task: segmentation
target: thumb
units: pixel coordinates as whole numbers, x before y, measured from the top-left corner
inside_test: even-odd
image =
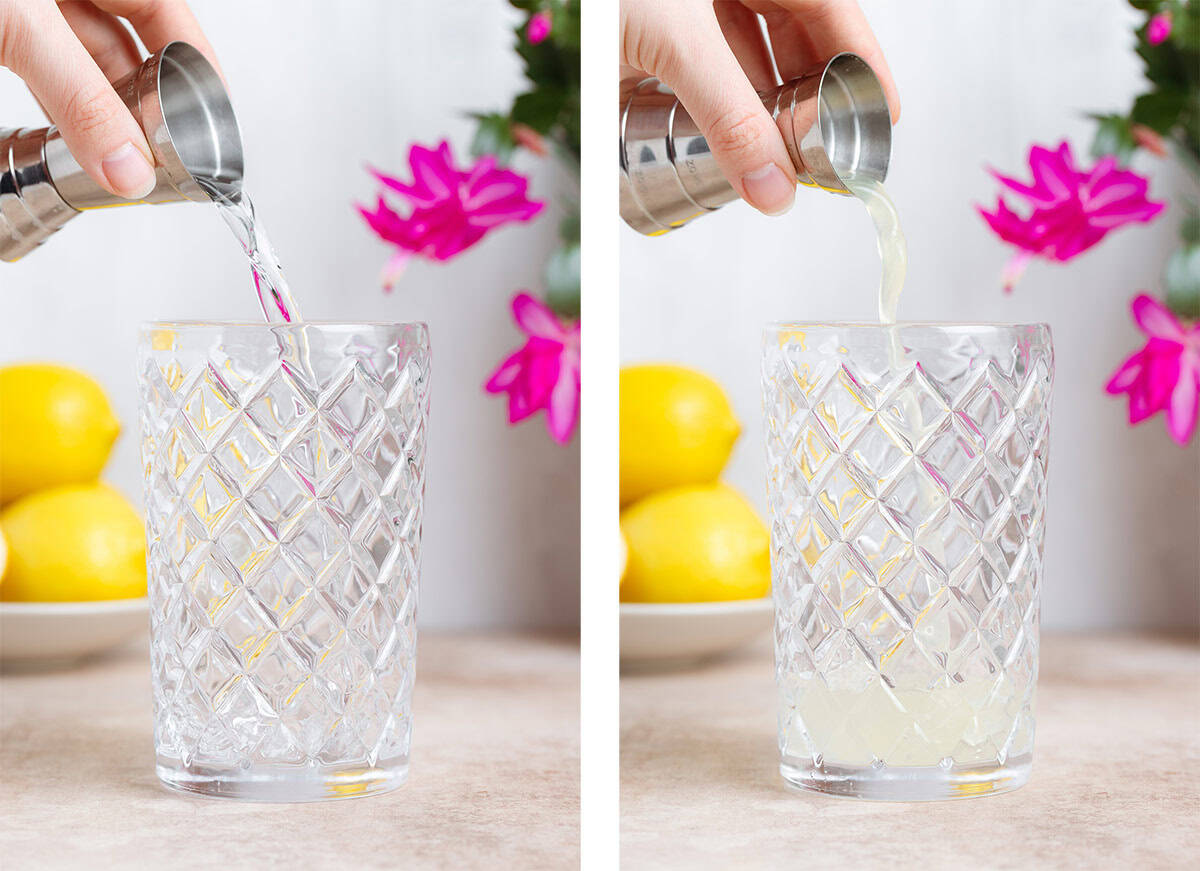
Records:
[[[19,32],[19,38],[4,40],[13,56],[0,59],[22,77],[59,130],[72,155],[88,175],[109,192],[127,199],[139,199],[149,194],[156,184],[152,156],[140,127],[53,3],[14,13],[19,19],[4,21],[2,26]]]
[[[662,69],[652,72],[672,88],[705,137],[722,172],[742,197],[757,209],[769,215],[779,215],[789,210],[793,204],[796,184],[794,167],[779,130],[729,47],[710,6],[688,46],[663,53]]]

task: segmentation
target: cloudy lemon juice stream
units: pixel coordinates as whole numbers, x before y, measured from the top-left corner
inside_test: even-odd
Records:
[[[826,764],[863,765],[882,758],[889,766],[920,767],[941,765],[951,758],[959,765],[995,759],[990,740],[1011,718],[1011,696],[995,692],[990,681],[978,679],[961,682],[945,682],[937,688],[885,686],[866,662],[851,661],[821,679],[812,674],[792,674],[785,680],[785,708],[800,716],[790,718],[793,730],[803,730],[804,735],[787,736],[788,749],[802,755],[805,748],[818,748]],[[881,264],[877,306],[881,325],[894,326],[907,267],[907,248],[896,208],[882,183],[871,178],[846,178],[847,189],[862,202],[874,225]],[[899,398],[909,432],[922,431],[919,403],[915,394],[906,390]],[[949,645],[940,627],[919,627],[915,630],[928,650],[946,650]],[[896,330],[889,329],[889,363],[895,372],[907,362]],[[884,657],[895,656],[914,641],[907,638]],[[856,623],[853,604],[845,615],[848,626]],[[928,543],[940,550],[941,542],[932,541]],[[925,480],[922,485],[932,490],[933,483]],[[935,500],[945,499],[941,494],[931,494]]]

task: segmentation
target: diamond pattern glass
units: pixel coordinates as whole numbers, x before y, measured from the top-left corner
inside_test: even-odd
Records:
[[[402,784],[407,773],[411,730],[410,698],[415,675],[417,597],[430,364],[428,334],[424,324],[303,325],[162,323],[144,326],[139,341],[140,424],[145,488],[157,772],[166,785],[191,792],[248,799],[299,801],[375,794]]]
[[[1018,787],[1028,779],[1032,759],[1052,362],[1050,330],[1044,325],[1013,326],[780,324],[764,331],[763,373],[782,775],[792,786],[873,799],[918,800],[993,794]]]

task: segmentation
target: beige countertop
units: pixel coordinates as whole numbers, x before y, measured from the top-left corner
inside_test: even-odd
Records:
[[[990,869],[1177,869],[1194,862],[1200,847],[1200,648],[1185,638],[1048,635],[1043,637],[1033,774],[1027,786],[1005,795],[949,802],[894,804],[856,801],[786,790],[777,769],[772,654],[766,642],[727,659],[693,671],[624,675],[621,682],[621,760],[622,868],[627,871],[685,869]]]
[[[148,652],[145,640],[70,671],[4,674],[0,679],[0,867],[35,871],[130,868],[314,869],[573,868],[579,863],[579,655],[575,639],[500,635],[447,635],[424,632],[420,641],[411,770],[408,782],[393,793],[371,798],[297,805],[257,804],[184,796],[162,789],[154,774]]]

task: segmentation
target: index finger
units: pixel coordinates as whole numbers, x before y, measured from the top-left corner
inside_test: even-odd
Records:
[[[187,42],[199,50],[221,74],[220,67],[213,50],[194,15],[184,0],[92,0],[94,5],[109,13],[123,17],[129,21],[149,52],[153,53],[172,41],[179,40]]]
[[[813,52],[819,60],[826,61],[841,52],[852,52],[862,57],[879,78],[886,96],[893,124],[898,121],[900,114],[900,102],[898,92],[881,48],[864,14],[854,0],[773,0],[776,4],[794,15],[799,26],[807,36]]]

